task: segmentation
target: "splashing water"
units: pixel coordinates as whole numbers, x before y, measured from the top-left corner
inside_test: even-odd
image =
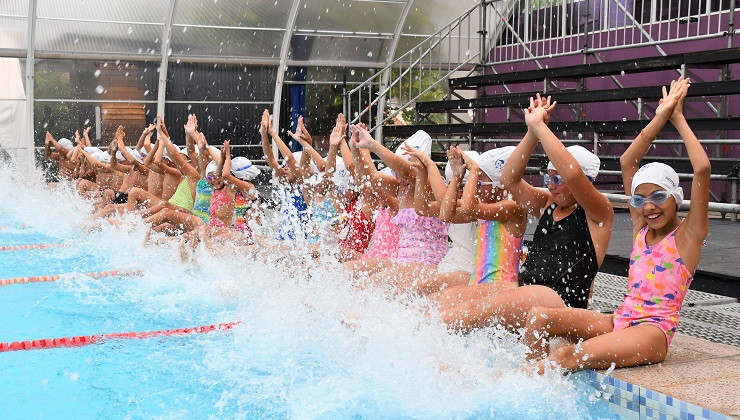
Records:
[[[68,186],[48,190],[39,171],[19,171],[0,162],[0,203],[13,203],[13,207],[0,209],[33,232],[44,232],[48,239],[75,244],[59,251],[58,258],[74,258],[93,253],[112,269],[147,268],[144,277],[125,280],[93,279],[80,276],[52,284],[15,286],[17,293],[49,293],[24,309],[34,314],[59,306],[48,314],[64,324],[49,322],[40,333],[56,336],[179,327],[242,320],[232,333],[215,333],[192,338],[181,337],[156,340],[107,342],[90,347],[0,354],[5,369],[31,381],[15,402],[5,399],[20,392],[13,381],[0,381],[0,405],[11,406],[70,392],[80,396],[55,406],[57,413],[79,409],[78,404],[109,416],[173,417],[288,418],[566,418],[613,417],[591,386],[574,377],[564,378],[553,372],[541,377],[530,377],[516,370],[523,359],[523,348],[512,334],[492,327],[465,335],[451,334],[428,309],[426,301],[418,298],[388,298],[384,290],[375,287],[362,291],[354,288],[342,266],[328,258],[317,264],[309,258],[298,241],[283,251],[257,258],[228,247],[217,256],[200,247],[194,251],[195,263],[180,263],[177,243],[142,246],[146,226],[131,216],[129,229],[114,228],[90,219],[92,205],[76,196]],[[10,328],[0,336],[4,340],[36,338]],[[30,417],[45,404],[25,404],[21,412]],[[272,232],[279,219],[266,221],[264,233]],[[351,326],[344,322],[350,314],[358,320]],[[66,373],[58,372],[60,360],[66,362]],[[79,264],[67,271],[85,270]],[[3,323],[12,324],[12,312]],[[8,289],[0,290],[0,303]],[[55,299],[71,303],[65,307]],[[38,271],[45,266],[34,262]]]

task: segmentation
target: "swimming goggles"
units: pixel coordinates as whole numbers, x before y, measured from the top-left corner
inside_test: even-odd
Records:
[[[494,182],[491,181],[487,182],[482,181],[478,181],[477,183],[477,187],[479,190],[482,186],[487,185],[494,185]],[[464,188],[467,182],[466,181],[462,181],[459,186],[459,190],[462,191]]]
[[[564,181],[562,177],[560,175],[556,174],[551,176],[547,174],[546,173],[543,177],[544,182],[545,186],[546,186],[552,183],[552,184],[556,186],[560,186],[563,185]]]
[[[206,175],[206,181],[210,181],[209,182],[214,180],[218,178],[218,176],[216,175]]]
[[[630,198],[630,204],[635,208],[642,208],[648,202],[652,203],[659,206],[665,203],[671,195],[668,191],[664,190],[658,190],[650,194],[648,198],[641,195],[632,195]]]

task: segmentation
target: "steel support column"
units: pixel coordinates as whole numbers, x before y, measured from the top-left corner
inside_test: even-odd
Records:
[[[25,123],[27,132],[25,141],[27,149],[25,158],[22,165],[27,165],[32,168],[35,163],[35,155],[34,151],[35,141],[34,123],[35,125],[34,106],[34,94],[35,52],[35,33],[37,0],[29,0],[28,7],[27,47],[25,79],[26,115],[26,119]]]
[[[165,109],[167,82],[168,65],[171,35],[171,31],[174,12],[176,6],[177,0],[170,0],[169,8],[166,15],[164,25],[162,36],[161,50],[161,62],[159,72],[158,94],[157,107],[157,113],[162,115],[164,117],[165,113]]]
[[[287,21],[280,52],[280,62],[277,69],[272,114],[273,126],[276,131],[279,131],[280,110],[282,95],[283,85],[288,58],[287,57],[292,36],[300,3],[300,0],[293,0],[293,3]],[[277,147],[273,145],[274,151]]]

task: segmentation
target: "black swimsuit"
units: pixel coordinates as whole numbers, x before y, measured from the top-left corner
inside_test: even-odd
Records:
[[[545,210],[537,225],[532,242],[529,246],[528,253],[519,275],[519,285],[537,284],[549,287],[558,293],[568,307],[587,308],[592,283],[598,270],[597,260],[584,209],[579,206],[568,216],[556,223],[552,215],[557,205],[553,204]]]

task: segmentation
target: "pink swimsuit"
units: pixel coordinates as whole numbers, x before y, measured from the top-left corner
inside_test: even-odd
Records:
[[[414,208],[405,208],[399,210],[396,216],[390,221],[399,227],[399,236],[397,256],[397,263],[420,263],[433,266],[437,266],[448,250],[448,234],[449,225],[436,217],[418,216]]]
[[[645,226],[637,233],[630,258],[629,277],[629,285],[623,302],[614,313],[614,331],[645,323],[654,325],[665,332],[668,347],[676,332],[680,316],[680,309],[693,277],[684,264],[678,252],[675,241],[676,229],[654,246],[648,246],[645,239],[649,226]]]
[[[377,211],[375,223],[374,235],[369,247],[361,259],[378,258],[396,258],[398,249],[399,231],[398,227],[390,221],[392,218],[390,210],[386,207],[380,207]]]
[[[226,226],[221,220],[216,217],[216,212],[221,206],[232,204],[232,200],[225,188],[223,188],[217,191],[213,191],[211,198],[210,205],[210,221],[209,225],[212,227],[232,227],[230,226]]]

